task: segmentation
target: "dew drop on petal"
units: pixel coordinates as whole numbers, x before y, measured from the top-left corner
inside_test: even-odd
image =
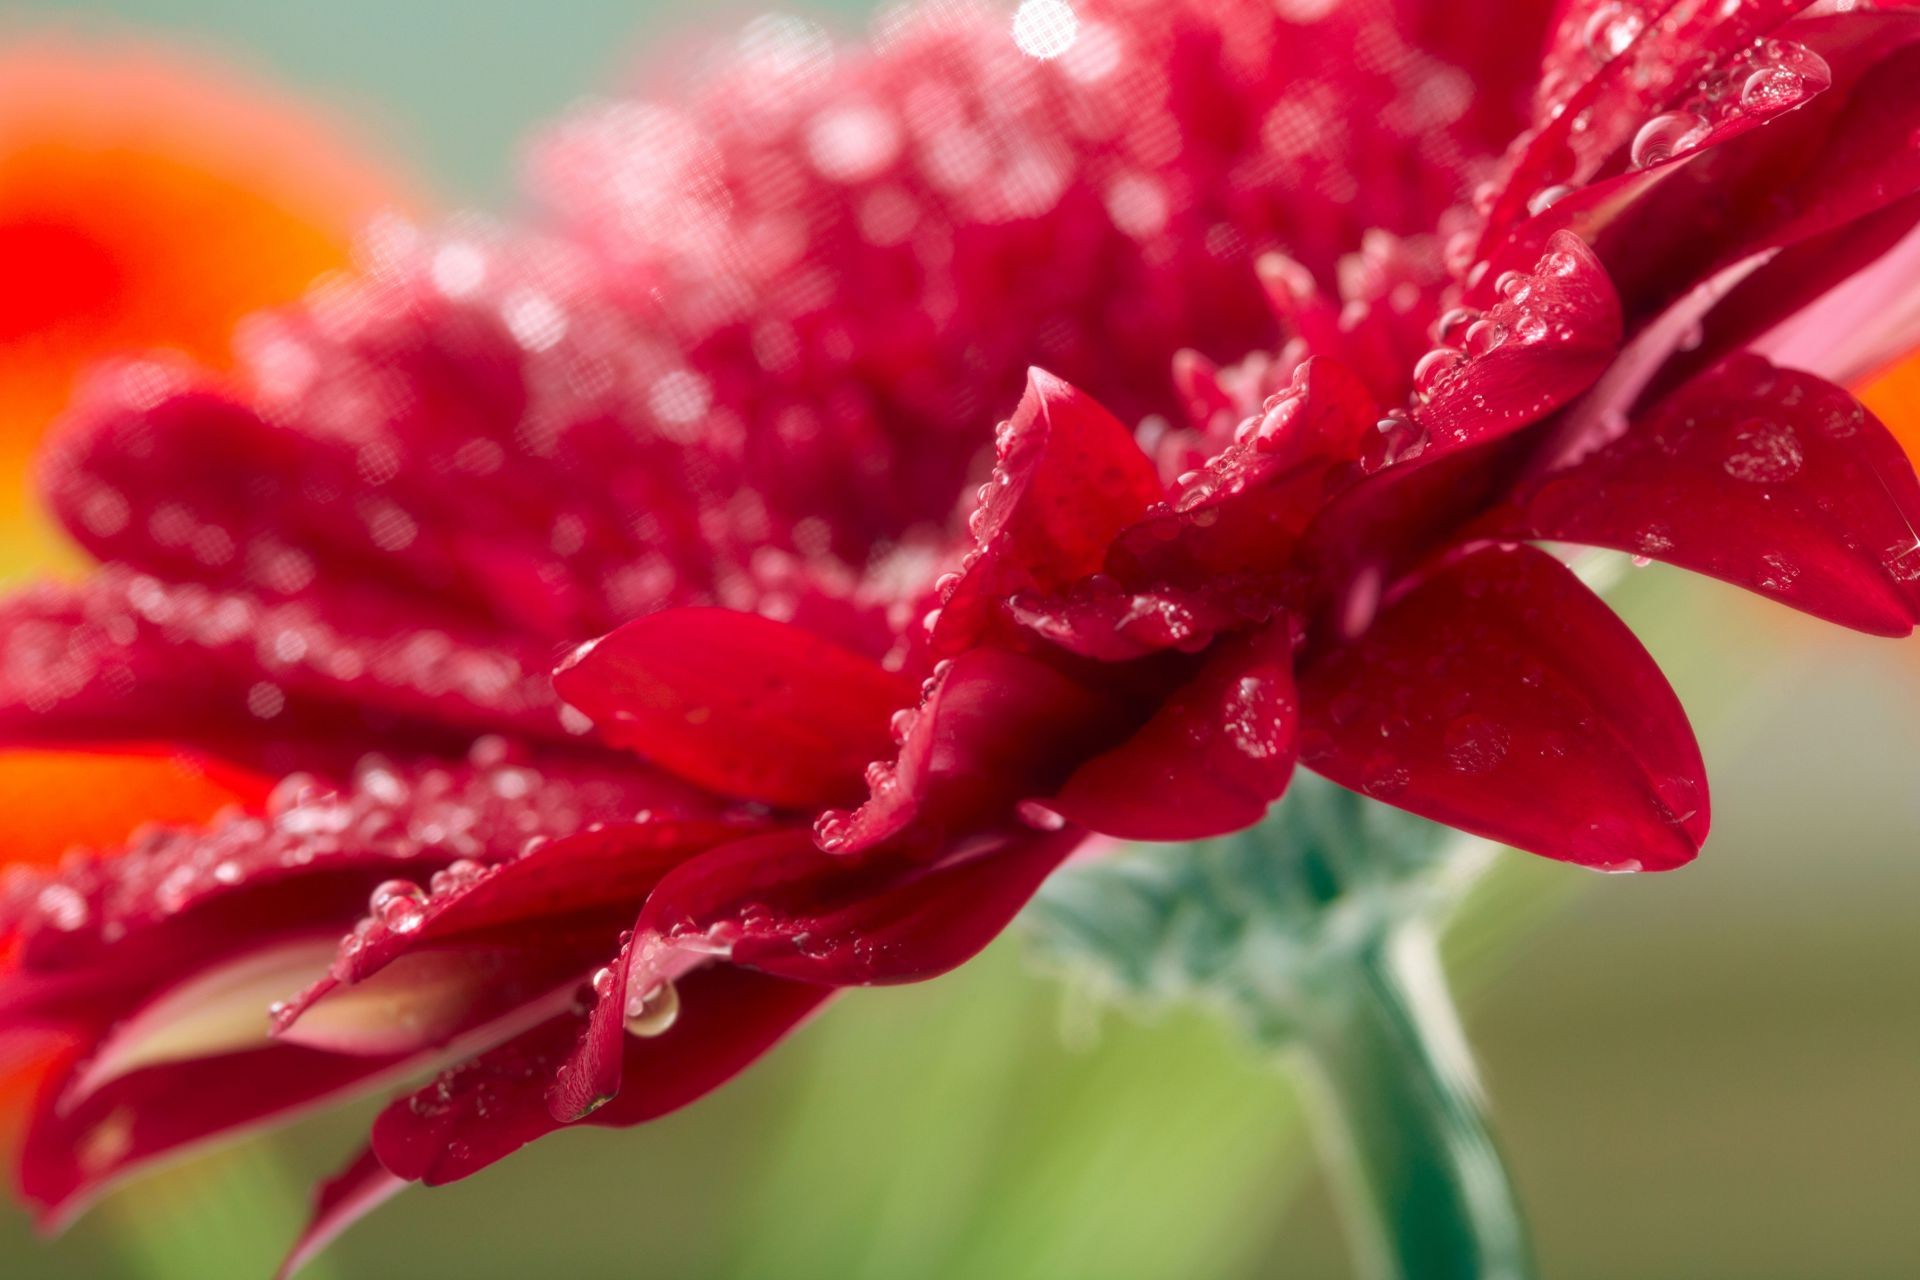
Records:
[[[1413,369],[1413,381],[1415,390],[1421,394],[1430,396],[1443,384],[1466,359],[1464,352],[1448,347],[1437,347],[1423,355]]]
[[[1709,130],[1708,121],[1692,111],[1675,111],[1661,114],[1649,119],[1636,134],[1630,147],[1630,158],[1635,168],[1645,168],[1662,163],[1686,152],[1703,140]]]
[[[1798,101],[1802,95],[1804,83],[1798,72],[1784,66],[1766,66],[1755,71],[1745,80],[1740,93],[1740,104],[1743,109],[1758,112],[1777,111]]]
[[[377,886],[369,898],[369,909],[373,917],[391,932],[405,934],[418,930],[424,921],[423,894],[416,884],[403,880],[391,880]]]
[[[1610,0],[1597,6],[1587,21],[1582,31],[1583,41],[1588,53],[1597,61],[1606,62],[1624,52],[1640,34],[1644,27],[1644,18],[1628,5],[1617,0]]]
[[[1802,468],[1804,456],[1799,439],[1787,424],[1766,419],[1755,419],[1741,425],[1734,433],[1734,447],[1722,464],[1726,472],[1737,479],[1751,483],[1767,484],[1784,482],[1796,476]]]
[[[1443,750],[1449,765],[1458,772],[1473,774],[1489,773],[1498,767],[1508,754],[1509,736],[1505,728],[1487,716],[1470,713],[1455,718],[1448,726],[1443,736]]]
[[[652,1038],[663,1034],[673,1026],[679,1016],[680,1000],[676,986],[670,981],[664,981],[642,996],[628,999],[624,1026],[628,1034],[639,1038]]]

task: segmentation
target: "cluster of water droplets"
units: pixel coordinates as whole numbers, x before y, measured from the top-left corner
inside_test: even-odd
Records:
[[[55,870],[9,872],[0,926],[21,933],[109,943],[223,895],[282,879],[334,870],[381,879],[370,895],[367,918],[342,942],[350,951],[385,933],[407,934],[419,928],[432,898],[452,895],[543,841],[610,823],[636,821],[660,793],[645,780],[613,765],[548,767],[518,757],[501,738],[485,738],[461,765],[403,766],[369,755],[346,785],[335,786],[312,775],[294,774],[279,782],[259,814],[231,809],[200,830],[151,829],[134,835],[126,850],[105,854],[75,849]],[[379,877],[386,864],[409,870],[398,876]]]
[[[1807,47],[1791,40],[1770,38],[1759,41],[1707,69],[1693,84],[1693,91],[1678,106],[1648,119],[1635,134],[1629,149],[1630,163],[1636,168],[1648,168],[1689,154],[1718,132],[1741,119],[1764,120],[1798,106],[1831,83],[1831,72],[1822,58]]]

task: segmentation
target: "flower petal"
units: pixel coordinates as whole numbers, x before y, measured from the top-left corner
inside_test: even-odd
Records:
[[[1487,309],[1484,318],[1497,344],[1480,354],[1451,356],[1448,371],[1432,375],[1415,417],[1431,438],[1430,453],[1486,442],[1538,420],[1587,389],[1613,359],[1624,336],[1620,302],[1603,266],[1583,241],[1568,232],[1557,232],[1530,272],[1515,272],[1503,278],[1501,300]]]
[[[341,1171],[317,1186],[311,1218],[274,1275],[274,1280],[290,1280],[343,1232],[403,1190],[409,1184],[386,1171],[370,1145],[363,1147]]]
[[[719,608],[674,609],[639,619],[575,651],[553,675],[559,695],[594,721],[607,741],[638,751],[683,778],[727,794],[793,807],[815,807],[844,800],[857,791],[865,764],[889,751],[887,724],[890,713],[912,701],[911,686],[870,660],[793,626]]]
[[[382,1164],[397,1177],[435,1187],[464,1178],[562,1125],[549,1114],[545,1093],[582,1032],[584,1017],[569,1012],[442,1074],[436,1081],[387,1107],[374,1122],[373,1146]],[[690,973],[682,982],[680,1015],[664,1034],[634,1041],[626,1050],[625,1080],[618,1099],[593,1113],[590,1123],[617,1127],[637,1124],[682,1107],[729,1080],[773,1046],[833,993],[831,988],[786,982],[725,965]]]
[[[371,1083],[396,1066],[394,1059],[333,1055],[290,1046],[270,1047],[151,1067],[114,1079],[66,1110],[54,1105],[70,1084],[70,1069],[50,1076],[33,1108],[19,1155],[18,1184],[23,1197],[42,1211],[43,1223],[52,1229],[73,1220],[106,1185],[151,1163],[225,1133],[270,1121]]]
[[[1920,485],[1898,442],[1846,392],[1809,375],[1775,369],[1757,357],[1743,355],[1695,379],[1648,411],[1612,441],[1568,466],[1539,475],[1517,492],[1512,513],[1500,527],[1508,534],[1612,547],[1676,564],[1735,583],[1831,621],[1878,634],[1906,635],[1920,615]]]
[[[114,1029],[91,1054],[61,1097],[60,1106],[69,1108],[113,1080],[142,1068],[266,1046],[269,1005],[301,987],[332,958],[336,940],[330,935],[277,943],[210,966],[145,1002]]]
[[[1033,657],[985,647],[969,651],[937,667],[921,707],[901,713],[896,722],[902,742],[895,762],[872,771],[870,798],[853,813],[827,812],[816,827],[821,847],[836,855],[853,855],[897,840],[915,846],[932,846],[1008,820],[1019,800],[1051,794],[1078,760],[1103,741],[1103,735],[1123,728],[1132,711],[1123,700],[1107,697]]]
[[[979,505],[968,520],[978,545],[961,577],[946,590],[932,637],[933,650],[944,657],[972,645],[997,619],[997,605],[1021,590],[1057,591],[1100,569],[1112,539],[1162,497],[1154,467],[1127,429],[1091,397],[1050,374],[1034,368],[1015,414],[998,432],[994,476],[979,490]]]
[[[1708,827],[1706,780],[1697,747],[1680,706],[1655,665],[1624,625],[1558,561],[1534,548],[1486,546],[1441,565],[1388,603],[1362,637],[1318,656],[1301,674],[1303,763],[1339,783],[1444,823],[1553,858],[1609,870],[1665,870],[1692,860]]]
[[[833,985],[870,985],[918,981],[946,971],[972,957],[1001,931],[1049,873],[1085,836],[1054,819],[1051,830],[982,833],[937,861],[910,859],[882,849],[864,856],[825,854],[798,832],[778,833],[729,845],[689,862],[662,883],[637,922],[628,990],[645,993],[691,960],[719,952],[735,963],[781,977]]]
[[[1122,744],[1082,764],[1046,804],[1068,820],[1106,835],[1132,840],[1190,840],[1220,835],[1254,824],[1284,789],[1293,769],[1297,704],[1292,675],[1291,626],[1284,622],[1257,633],[1220,642],[1203,667],[1165,703],[1145,725]]]

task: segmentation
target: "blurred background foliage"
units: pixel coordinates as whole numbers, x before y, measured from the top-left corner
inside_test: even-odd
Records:
[[[1917,649],[1843,634],[1659,567],[1636,571],[1616,596],[1694,713],[1715,785],[1716,836],[1697,866],[1666,878],[1598,877],[1505,853],[1448,940],[1449,955],[1546,1272],[1557,1280],[1866,1280],[1920,1275],[1920,795]],[[924,987],[853,994],[755,1071],[708,1102],[638,1133],[565,1133],[458,1187],[406,1196],[338,1244],[311,1276],[518,1277],[532,1274],[957,1280],[1341,1277],[1347,1266],[1286,1078],[1197,1013],[1144,1020],[1098,1007],[1036,971],[1017,935],[960,973]],[[622,84],[675,34],[733,23],[752,9],[674,0],[3,0],[0,43],[40,29],[142,35],[223,59],[326,111],[436,204],[513,210],[515,140],[581,94]],[[55,1245],[37,1243],[18,1209],[0,1206],[0,1273],[12,1280],[93,1277],[212,1280],[265,1275],[304,1213],[307,1181],[339,1160],[372,1104],[189,1162],[115,1196]],[[852,31],[864,3],[803,6]]]

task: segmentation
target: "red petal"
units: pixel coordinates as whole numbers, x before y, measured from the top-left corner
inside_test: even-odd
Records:
[[[216,1137],[311,1107],[372,1081],[397,1064],[393,1058],[347,1057],[285,1045],[145,1069],[110,1082],[67,1111],[56,1107],[72,1076],[61,1070],[49,1077],[31,1115],[19,1156],[19,1187],[23,1197],[41,1209],[48,1226],[61,1226],[79,1214],[108,1184],[144,1166]]]
[[[1137,840],[1189,840],[1224,834],[1254,824],[1283,792],[1293,767],[1297,706],[1292,674],[1291,628],[1284,623],[1253,635],[1223,640],[1200,671],[1162,706],[1150,721],[1124,743],[1082,765],[1047,805],[1071,821],[1111,836]]]
[[[871,798],[851,815],[831,811],[820,820],[820,843],[834,854],[856,854],[912,832],[914,844],[930,844],[1006,821],[1018,800],[1050,794],[1084,753],[1123,724],[1129,711],[1034,658],[999,649],[975,649],[936,668],[924,705],[899,717],[904,740],[894,765],[874,771]]]
[[[682,777],[723,793],[794,807],[815,807],[840,801],[857,792],[864,765],[890,751],[887,724],[891,712],[912,702],[912,685],[856,654],[790,625],[724,609],[694,608],[665,611],[633,622],[578,650],[554,674],[554,685],[564,699],[594,720],[607,741],[636,750]]]
[[[1606,272],[1592,252],[1577,236],[1562,231],[1553,236],[1531,272],[1506,276],[1500,301],[1486,310],[1484,320],[1499,337],[1498,344],[1483,354],[1461,357],[1448,373],[1432,375],[1426,390],[1428,400],[1415,414],[1431,438],[1433,451],[1486,442],[1534,422],[1586,390],[1617,354],[1623,333],[1620,303]]]
[[[1355,459],[1379,414],[1366,386],[1342,363],[1317,357],[1299,367],[1289,388],[1267,401],[1262,417],[1248,421],[1241,436],[1170,493],[1169,502],[1121,533],[1105,565],[1125,583],[1210,583],[1221,597],[1256,586],[1268,588],[1288,565],[1290,552],[1323,500],[1331,471]]]
[[[346,1230],[407,1187],[407,1181],[392,1176],[380,1162],[370,1146],[366,1146],[337,1174],[316,1188],[312,1217],[274,1275],[274,1280],[289,1280]]]
[[[1692,860],[1708,829],[1706,780],[1697,747],[1680,706],[1650,657],[1618,619],[1559,562],[1533,548],[1488,546],[1446,563],[1387,605],[1363,637],[1314,661],[1301,676],[1303,762],[1339,783],[1436,820],[1553,858],[1614,870],[1669,869]]]
[[[435,1186],[462,1179],[562,1125],[550,1116],[545,1094],[581,1034],[584,1018],[567,1013],[448,1071],[431,1084],[387,1107],[374,1122],[373,1145],[382,1163],[398,1177]],[[610,1126],[637,1125],[688,1104],[732,1078],[780,1040],[833,993],[830,988],[786,982],[724,965],[689,974],[680,984],[681,1015],[663,1035],[633,1041],[625,1051],[625,1081],[617,1101],[596,1111],[589,1123]]]
[[[1708,72],[1806,6],[1806,0],[1743,0],[1734,6],[1657,1],[1619,6],[1614,31],[1592,28],[1601,5],[1587,2],[1565,6],[1535,103],[1535,124],[1512,153],[1488,222],[1483,251],[1526,216],[1528,203],[1537,193],[1556,184],[1585,182],[1632,139],[1643,123],[1690,94]],[[1591,48],[1604,48],[1611,56],[1596,59]]]
[[[833,985],[870,985],[917,981],[945,972],[973,956],[999,933],[1084,834],[1070,829],[1038,832],[1016,828],[1012,834],[985,833],[936,862],[917,861],[884,852],[864,856],[824,854],[798,832],[779,833],[725,847],[687,864],[662,883],[640,918],[628,982],[645,991],[692,960],[721,949],[736,963],[781,977]]]
[[[960,580],[946,592],[932,642],[937,653],[951,654],[969,646],[994,621],[997,604],[1022,589],[1059,590],[1101,568],[1113,538],[1162,496],[1152,464],[1127,429],[1093,399],[1050,374],[1034,368],[1014,417],[1000,428],[994,476],[980,489],[980,504],[969,521],[979,550]]]
[[[1811,376],[1775,369],[1757,357],[1744,356],[1694,380],[1645,414],[1614,441],[1562,469],[1542,474],[1519,491],[1504,529],[1511,534],[1613,547],[1687,567],[1760,592],[1818,616],[1872,633],[1906,635],[1920,614],[1920,485],[1898,442],[1846,392]]]

